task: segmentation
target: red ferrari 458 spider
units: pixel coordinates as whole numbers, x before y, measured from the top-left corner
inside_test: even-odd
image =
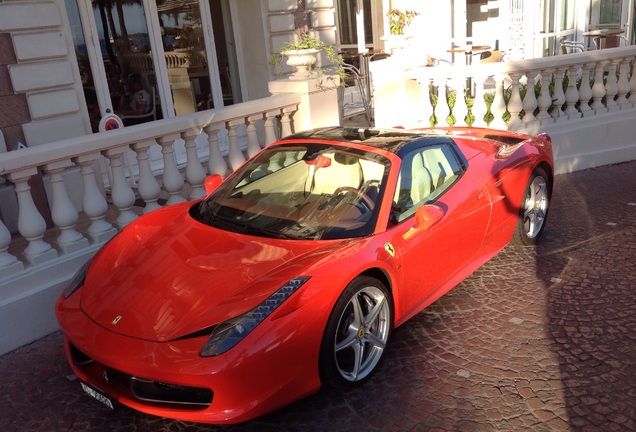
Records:
[[[291,135],[265,148],[225,180],[213,175],[206,184],[209,194],[205,199],[169,206],[150,213],[129,224],[77,272],[56,303],[57,316],[65,337],[65,349],[71,367],[87,393],[111,407],[114,401],[153,415],[207,423],[236,423],[262,415],[318,391],[322,385],[349,387],[363,384],[379,366],[393,331],[472,273],[509,243],[532,245],[543,232],[553,183],[552,142],[546,134],[531,136],[478,128],[399,130],[326,128]]]

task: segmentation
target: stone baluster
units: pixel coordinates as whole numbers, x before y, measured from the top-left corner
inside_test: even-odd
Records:
[[[131,147],[136,154],[136,158],[138,162],[139,172],[138,193],[145,203],[143,211],[144,214],[148,213],[161,207],[158,202],[161,192],[161,188],[156,178],[153,173],[150,165],[148,151],[150,147],[157,144],[155,140],[147,140],[142,142],[134,143]]]
[[[189,196],[190,199],[199,199],[206,196],[204,185],[206,173],[199,159],[195,139],[202,133],[198,130],[189,129],[180,133],[185,143],[185,147],[187,160],[187,164],[185,170],[185,175],[187,182],[191,185],[191,190]]]
[[[562,68],[557,68],[554,73],[554,93],[552,97],[553,101],[553,107],[551,111],[551,115],[556,121],[560,121],[567,120],[562,108],[566,101],[565,94],[563,88],[563,82],[566,70]]]
[[[132,210],[135,202],[135,194],[127,181],[125,175],[122,162],[123,152],[127,151],[128,147],[121,147],[104,151],[103,153],[108,159],[112,175],[111,194],[111,198],[113,203],[119,212],[116,222],[120,230],[139,216]]]
[[[424,126],[429,126],[433,127],[439,124],[439,118],[438,114],[440,110],[439,99],[439,78],[435,79],[431,79],[430,88],[429,86],[430,92],[431,104],[433,113],[429,120],[429,122],[424,124]]]
[[[466,101],[466,78],[456,78],[452,83],[455,90],[456,97],[455,102],[453,109],[453,115],[455,118],[455,125],[460,126],[466,126],[466,118],[468,114],[468,109]]]
[[[591,106],[595,113],[596,114],[604,113],[608,111],[606,106],[603,104],[602,100],[605,96],[604,73],[604,68],[607,62],[597,62],[595,65],[594,79],[594,83],[592,87],[592,94],[593,102]]]
[[[419,82],[421,86],[421,101],[422,122],[425,127],[429,126],[433,115],[434,110],[431,101],[430,89],[432,84],[430,78],[422,78]]]
[[[162,181],[164,189],[168,192],[169,196],[166,204],[169,205],[185,201],[181,193],[184,187],[184,180],[182,175],[179,171],[176,162],[173,146],[174,142],[180,138],[180,134],[174,134],[164,135],[158,139],[159,144],[161,145],[164,165],[164,169]]]
[[[482,76],[475,76],[475,96],[473,105],[471,111],[474,117],[474,121],[473,126],[481,127],[485,127],[486,125],[485,117],[488,112],[488,109],[485,100],[484,84],[487,78]]]
[[[22,271],[24,267],[23,263],[17,259],[17,257],[7,252],[11,242],[11,235],[1,219],[0,221],[0,279]]]
[[[448,84],[448,80],[442,77],[438,83],[438,100],[436,109],[436,113],[440,113],[437,117],[438,124],[436,125],[445,127],[448,126],[448,117],[452,114],[452,110],[448,98],[450,91]]]
[[[228,173],[228,168],[227,163],[221,153],[219,143],[219,129],[217,126],[207,125],[204,130],[208,137],[209,152],[208,167],[208,172],[210,175],[215,174],[225,177]]]
[[[618,94],[616,99],[616,103],[618,104],[621,109],[627,109],[629,106],[631,109],[631,104],[626,97],[630,90],[629,75],[629,59],[623,58],[619,65],[619,76],[617,88],[618,88]]]
[[[554,122],[552,118],[548,111],[552,103],[552,100],[549,87],[553,73],[551,69],[542,69],[541,72],[541,89],[540,94],[538,100],[538,105],[539,111],[537,115],[537,119],[539,120],[541,125],[543,125]]]
[[[491,113],[493,114],[494,118],[489,126],[494,128],[505,129],[506,125],[503,117],[507,109],[504,96],[504,92],[503,83],[505,78],[502,74],[497,76],[493,77],[495,81],[495,90],[494,99],[491,106]]]
[[[617,103],[615,99],[618,93],[617,73],[617,69],[619,61],[618,59],[612,59],[609,63],[606,83],[605,86],[605,96],[606,106],[609,112],[620,110],[620,107]]]
[[[257,115],[245,117],[246,130],[248,143],[247,144],[247,153],[248,157],[252,157],[262,149],[259,143],[258,138],[255,121],[262,119],[262,113]]]
[[[277,112],[267,112],[263,114],[264,121],[265,137],[265,146],[269,145],[277,140],[275,119],[276,120],[278,119],[279,113]]]
[[[521,73],[512,73],[509,74],[511,81],[511,89],[510,98],[507,105],[507,109],[510,115],[510,119],[508,123],[510,128],[514,130],[515,129],[523,124],[520,114],[523,109],[523,104],[520,93],[520,83]]]
[[[292,134],[293,133],[291,123],[292,123],[291,116],[293,113],[297,111],[297,106],[291,107],[286,107],[281,110],[281,138]]]
[[[581,118],[582,114],[577,110],[576,105],[580,98],[579,93],[577,86],[577,72],[580,66],[576,65],[571,65],[568,69],[568,85],[567,89],[565,93],[565,98],[566,106],[565,113],[569,119]]]
[[[631,61],[631,67],[632,71],[631,76],[629,81],[630,85],[630,95],[628,99],[633,106],[636,106],[636,70],[634,70],[636,61],[636,58],[632,58]]]
[[[539,72],[533,71],[528,71],[526,74],[527,83],[526,84],[526,90],[522,105],[523,107],[524,115],[523,122],[526,128],[527,127],[539,122],[535,116],[535,111],[538,106],[538,102],[537,97],[535,93],[535,80]]]
[[[232,120],[225,123],[228,132],[229,152],[228,159],[231,170],[234,171],[244,163],[246,159],[243,153],[240,148],[240,145],[238,137],[238,127],[243,123],[243,119],[239,120]]]
[[[288,166],[297,161],[297,153],[289,151],[287,152],[286,152],[282,162],[282,166]]]
[[[49,244],[44,241],[43,237],[46,230],[46,222],[36,207],[31,194],[28,182],[31,177],[37,174],[37,168],[30,168],[23,171],[13,172],[8,175],[8,180],[14,183],[18,202],[18,232],[28,241],[28,245],[24,251],[27,260],[31,265],[35,265],[55,259],[58,255],[56,250]]]
[[[52,195],[51,215],[53,222],[59,229],[60,233],[57,239],[57,246],[65,253],[70,253],[88,247],[89,243],[87,239],[75,229],[78,219],[78,212],[68,194],[64,182],[64,170],[76,166],[69,160],[65,160],[57,162],[46,164],[44,169],[50,176],[50,180]]]
[[[581,83],[579,89],[579,109],[583,117],[590,116],[593,112],[589,105],[589,101],[591,100],[593,95],[592,90],[590,83],[590,71],[593,64],[588,63],[581,66]]]
[[[92,221],[88,229],[88,235],[91,241],[95,243],[101,243],[113,237],[118,231],[109,223],[105,219],[108,209],[108,204],[97,184],[95,174],[92,167],[96,160],[102,157],[98,154],[82,156],[73,159],[74,163],[80,166],[80,172],[82,177],[83,191],[83,199],[82,204],[83,210],[87,217]]]

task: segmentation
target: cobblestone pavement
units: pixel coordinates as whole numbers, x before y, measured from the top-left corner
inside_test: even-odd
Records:
[[[509,247],[440,300],[395,331],[393,341],[382,367],[369,383],[356,390],[344,393],[328,389],[273,413],[241,425],[223,427],[192,424],[147,416],[120,406],[112,412],[82,393],[78,382],[69,379],[70,370],[63,355],[62,337],[59,332],[0,357],[0,431],[389,431],[636,431],[636,161],[556,177],[549,224],[539,247],[523,249]]]

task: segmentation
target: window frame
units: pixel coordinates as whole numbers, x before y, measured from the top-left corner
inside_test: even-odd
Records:
[[[402,223],[413,217],[418,207],[429,204],[434,204],[444,195],[463,177],[467,170],[468,166],[468,161],[459,149],[454,141],[449,139],[445,140],[436,140],[424,143],[420,142],[415,142],[403,148],[397,153],[401,160],[396,188],[393,194],[392,203],[393,210],[391,213],[391,223]],[[403,170],[406,166],[412,169],[412,160],[419,155],[424,159],[424,153],[433,148],[440,148],[451,168],[458,170],[452,173],[455,177],[452,182],[447,183],[446,181],[440,185],[434,187],[424,200],[414,203],[407,209],[398,214],[397,201],[402,186],[407,180],[403,174]],[[439,193],[435,189],[440,186],[444,186]],[[413,179],[412,172],[408,178]],[[422,166],[429,169],[423,162]],[[408,188],[409,194],[413,188]]]

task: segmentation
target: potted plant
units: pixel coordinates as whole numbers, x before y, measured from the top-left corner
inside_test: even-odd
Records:
[[[325,44],[315,36],[308,32],[302,32],[297,39],[284,45],[275,52],[270,59],[269,63],[276,67],[276,75],[282,74],[282,61],[286,58],[286,64],[296,68],[296,71],[288,77],[293,80],[301,80],[309,77],[316,76],[320,81],[325,74],[327,68],[314,68],[319,53],[324,51],[335,72],[342,80],[346,76],[343,66],[344,61],[341,55],[337,53],[334,46]]]
[[[403,12],[397,9],[391,9],[387,14],[389,21],[390,35],[403,35],[406,28],[411,24],[414,17],[419,15],[419,13],[414,11],[407,10]]]
[[[398,50],[406,46],[411,35],[405,34],[405,30],[411,23],[415,16],[419,15],[418,12],[407,10],[403,12],[397,9],[391,9],[387,14],[389,21],[389,34],[382,36],[381,40],[385,41],[385,48],[390,51]]]

